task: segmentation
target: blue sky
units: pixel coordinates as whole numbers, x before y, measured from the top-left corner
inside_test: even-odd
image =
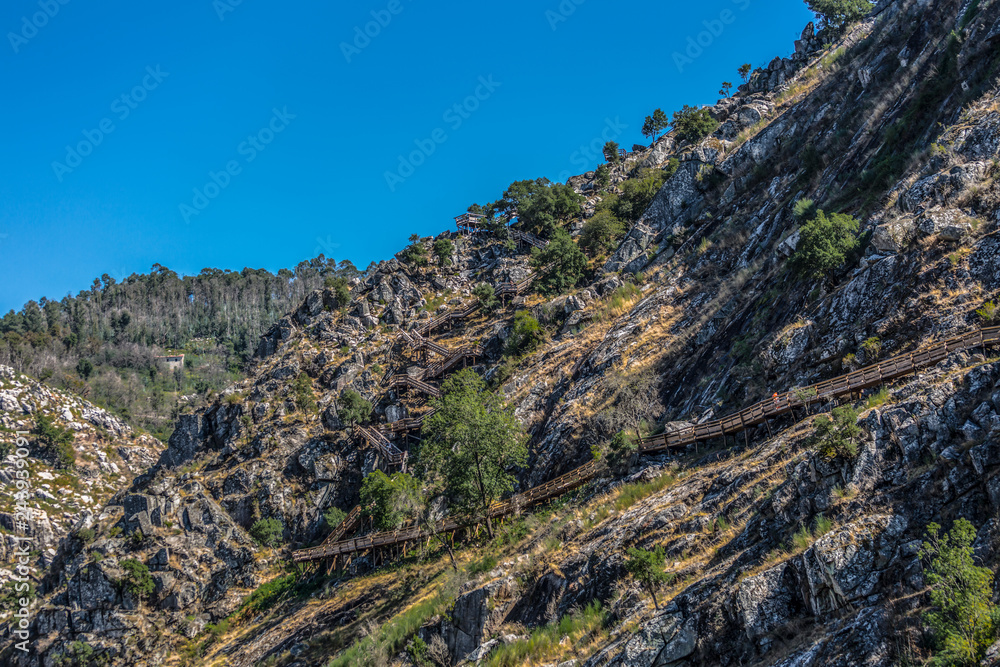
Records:
[[[0,10],[0,64],[6,99],[1,111],[6,129],[0,184],[0,309],[18,308],[29,299],[75,294],[105,272],[118,279],[160,263],[182,274],[198,273],[203,267],[280,269],[321,253],[364,266],[399,251],[411,233],[437,234],[471,203],[495,200],[510,181],[544,176],[556,181],[595,167],[600,159],[586,148],[609,134],[625,147],[642,142],[641,120],[657,106],[670,113],[684,104],[714,103],[722,80],[739,81],[735,70],[743,61],[764,66],[772,57],[788,55],[811,15],[800,0],[706,0],[696,3],[657,3],[628,0],[508,0],[502,3],[432,3],[419,0],[354,0],[342,3],[262,0],[202,0],[156,1],[10,0]]]

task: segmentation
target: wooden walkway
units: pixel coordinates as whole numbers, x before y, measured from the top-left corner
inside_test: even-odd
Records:
[[[804,407],[873,387],[935,365],[954,352],[982,347],[1000,340],[1000,326],[981,329],[926,346],[907,354],[899,355],[848,374],[810,386],[783,393],[724,418],[673,432],[641,439],[639,448],[640,454],[651,454],[673,449],[680,449],[696,443],[738,433],[790,412],[797,407]],[[449,518],[436,523],[429,529],[413,526],[347,539],[340,539],[344,533],[335,531],[321,546],[295,551],[292,555],[294,562],[313,561],[428,538],[435,534],[457,530],[475,522],[466,518]],[[600,461],[592,461],[568,473],[492,506],[487,514],[492,518],[518,512],[522,508],[559,496],[594,479],[601,469]]]

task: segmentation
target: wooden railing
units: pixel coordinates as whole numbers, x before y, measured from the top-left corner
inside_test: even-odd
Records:
[[[369,445],[374,446],[383,456],[390,465],[399,465],[405,469],[407,454],[399,449],[378,430],[374,428],[366,426],[356,425],[354,428],[355,434],[367,441]]]
[[[767,420],[787,413],[798,407],[802,407],[876,386],[938,363],[953,352],[982,346],[1000,339],[1000,327],[990,327],[928,345],[910,353],[900,355],[824,382],[796,389],[759,402],[731,415],[691,427],[641,439],[639,451],[648,452],[686,447],[692,444],[744,431],[748,428],[762,424]]]
[[[548,241],[543,240],[531,233],[518,230],[511,230],[512,238],[516,241],[527,244],[539,249],[543,249],[548,245]]]
[[[324,541],[324,544],[334,543],[341,539],[346,534],[355,531],[359,526],[361,519],[361,505],[356,505],[346,516],[339,525],[334,528]]]
[[[762,423],[767,419],[787,413],[796,407],[801,407],[876,386],[888,381],[937,364],[953,352],[981,347],[1000,341],[1000,326],[982,329],[922,347],[913,352],[897,356],[836,378],[781,394],[721,419],[669,433],[641,439],[639,450],[642,455],[687,446],[697,442],[735,433]],[[297,562],[316,560],[429,537],[434,534],[455,530],[469,524],[469,519],[444,519],[427,529],[411,526],[395,531],[376,533],[352,539],[326,542],[320,546],[293,552],[293,559]],[[508,514],[533,504],[561,495],[594,479],[601,469],[599,461],[592,461],[566,474],[491,506],[487,514],[492,518]]]
[[[390,388],[407,387],[416,389],[436,398],[440,397],[442,394],[439,389],[423,381],[419,378],[406,374],[398,374],[392,376],[387,386]],[[422,371],[421,376],[425,375]]]

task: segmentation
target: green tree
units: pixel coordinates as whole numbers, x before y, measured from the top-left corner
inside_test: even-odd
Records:
[[[474,288],[472,293],[478,300],[480,308],[484,313],[489,314],[495,311],[500,304],[500,302],[496,295],[493,287],[486,283],[481,283]]]
[[[419,483],[409,474],[398,472],[390,476],[379,469],[365,477],[360,492],[360,502],[365,516],[371,519],[377,530],[385,531],[397,529],[409,516],[407,500],[415,492],[419,492]]]
[[[122,590],[126,591],[133,595],[140,600],[146,599],[153,593],[155,586],[147,566],[143,563],[135,559],[130,559],[121,560],[120,567],[124,572],[124,576],[119,582]]]
[[[445,266],[451,263],[451,261],[454,251],[454,243],[449,239],[443,238],[435,241],[433,245],[433,251],[438,260],[439,266]]]
[[[284,526],[282,522],[275,518],[269,518],[256,521],[251,527],[249,531],[250,535],[261,545],[267,547],[272,547],[281,543],[284,531]]]
[[[796,251],[791,259],[791,264],[800,274],[814,278],[828,277],[846,261],[848,255],[856,250],[858,246],[857,233],[859,229],[859,223],[854,217],[845,214],[833,213],[827,215],[820,209],[814,218],[800,228],[800,238]]]
[[[292,391],[295,398],[295,402],[300,411],[307,413],[311,413],[316,411],[317,407],[311,380],[305,372],[301,372],[293,382]]]
[[[994,640],[1000,620],[1000,611],[992,602],[993,574],[989,568],[975,566],[973,544],[977,534],[974,526],[965,519],[961,518],[955,521],[950,532],[942,537],[939,524],[932,523],[927,526],[927,539],[923,544],[920,554],[923,559],[930,561],[929,567],[924,566],[924,573],[931,588],[930,599],[935,609],[926,613],[923,618],[933,630],[936,652],[930,664],[942,666],[978,666],[986,650]]]
[[[624,221],[637,222],[649,206],[666,181],[676,170],[679,164],[675,165],[670,161],[666,170],[645,168],[639,170],[636,175],[620,184],[622,195],[606,197],[599,205],[598,210],[605,209],[611,210],[616,217]]]
[[[861,431],[858,422],[859,412],[849,405],[836,408],[832,411],[830,418],[824,415],[817,417],[814,423],[815,431],[813,438],[814,445],[822,456],[830,460],[840,457],[851,459],[855,458],[858,452],[856,440]]]
[[[402,253],[401,259],[406,262],[419,267],[427,266],[428,262],[427,253],[419,234],[412,234],[409,238],[410,244]]]
[[[580,240],[580,246],[591,256],[603,255],[615,247],[625,232],[625,226],[613,213],[607,210],[601,210],[587,220],[583,227]]]
[[[560,294],[575,286],[579,281],[587,267],[587,258],[567,232],[560,229],[554,233],[548,245],[543,249],[533,249],[532,262],[536,272],[535,286],[538,291],[544,294]]]
[[[862,19],[872,10],[873,4],[867,0],[804,0],[809,9],[820,17],[822,24],[838,31],[848,24]]]
[[[725,97],[730,97],[733,84],[727,81],[723,81],[719,94]]]
[[[331,506],[323,512],[324,521],[331,530],[336,529],[343,522],[347,515],[343,510],[335,506]]]
[[[652,138],[654,143],[658,138],[660,132],[667,128],[670,124],[667,116],[662,109],[658,108],[651,115],[646,117],[641,131],[644,136]]]
[[[351,294],[348,280],[340,276],[328,276],[324,281],[324,287],[333,290],[334,294],[335,308],[342,308],[348,305],[351,299]]]
[[[341,395],[338,400],[338,416],[344,423],[351,424],[358,424],[367,422],[369,418],[373,408],[372,404],[363,398],[359,392],[351,389],[346,389]]]
[[[659,609],[656,591],[661,585],[670,581],[671,577],[663,571],[665,566],[665,553],[662,545],[651,551],[634,547],[628,549],[624,565],[626,570],[653,596],[655,609]]]
[[[748,82],[752,69],[752,65],[749,63],[745,63],[738,68],[738,72],[744,82]]]
[[[619,146],[616,142],[608,140],[603,147],[603,154],[607,162],[611,164],[618,164],[620,161]]]
[[[54,456],[57,467],[66,469],[72,468],[76,460],[76,453],[73,445],[75,441],[73,431],[57,426],[51,416],[38,412],[36,416],[36,423],[33,432],[41,446]]]
[[[76,366],[76,373],[85,381],[89,380],[94,370],[93,363],[88,359],[84,358],[79,360]]]
[[[485,517],[489,534],[493,538],[493,527],[487,509],[506,493],[512,491],[517,480],[512,471],[525,466],[527,458],[526,438],[511,406],[505,404],[499,396],[487,390],[485,383],[472,369],[466,369],[450,377],[443,385],[443,396],[430,402],[435,412],[425,423],[422,431],[424,440],[419,455],[420,465],[441,477],[448,495],[454,499],[459,509],[471,515]]]
[[[679,138],[694,143],[699,142],[717,129],[719,123],[711,115],[707,108],[698,109],[685,105],[680,111],[674,111],[672,125]]]
[[[619,473],[627,472],[635,460],[636,455],[638,451],[638,443],[623,431],[619,431],[611,439],[608,449],[607,462],[610,468]]]
[[[544,337],[544,333],[540,324],[528,311],[518,311],[515,315],[514,324],[506,344],[506,353],[510,356],[515,356],[532,352],[540,345]]]
[[[606,163],[602,163],[595,171],[594,181],[598,188],[601,189],[607,188],[610,183],[610,170]]]
[[[561,222],[572,218],[579,217],[582,213],[581,205],[585,198],[575,192],[571,186],[557,183],[551,186],[544,187],[527,199],[525,203],[519,211],[519,223],[523,228],[544,238],[550,238],[559,227]]]

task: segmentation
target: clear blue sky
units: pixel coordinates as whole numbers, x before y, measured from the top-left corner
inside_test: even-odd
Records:
[[[279,269],[320,253],[353,261],[361,268],[398,251],[411,233],[438,234],[470,203],[496,199],[510,181],[543,176],[558,181],[595,167],[599,160],[577,151],[603,135],[609,118],[620,145],[642,142],[642,118],[658,106],[669,114],[683,104],[715,103],[722,80],[738,82],[738,64],[764,65],[776,55],[787,56],[811,15],[800,0],[706,0],[694,3],[582,0],[429,3],[418,0],[370,0],[341,3],[262,0],[201,0],[159,1],[9,0],[0,11],[5,140],[0,183],[0,313],[42,296],[57,299],[85,288],[104,272],[118,279],[160,263],[184,275],[209,267]],[[420,163],[411,170],[400,164],[400,155]],[[676,54],[697,56],[678,67]],[[704,47],[684,53],[699,36]]]

